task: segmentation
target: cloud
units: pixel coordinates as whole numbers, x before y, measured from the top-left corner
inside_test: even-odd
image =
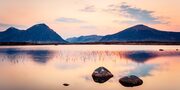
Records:
[[[138,21],[133,20],[129,20],[123,21],[115,20],[112,22],[120,24],[138,24],[136,23],[140,24],[140,22]]]
[[[86,22],[75,18],[71,18],[61,17],[62,18],[58,18],[56,21],[60,22],[69,23],[81,23]]]
[[[22,25],[10,24],[0,23],[0,27],[9,27],[13,26],[18,27],[25,27]]]
[[[10,27],[14,27],[23,28],[27,26],[22,25],[11,24],[1,23],[0,23],[0,29],[3,30],[1,29],[6,29]]]
[[[122,5],[120,6],[121,10],[120,12],[122,12],[124,16],[129,17],[136,20],[137,21],[139,21],[145,23],[155,24],[159,24],[164,23],[158,19],[160,18],[158,17],[153,16],[154,11],[150,11],[141,9],[140,8],[132,7],[128,5]]]
[[[139,23],[154,24],[167,24],[168,22],[161,19],[165,19],[163,17],[155,16],[154,13],[156,12],[152,11],[143,9],[131,6],[126,4],[127,3],[123,3],[119,5],[109,5],[110,10],[109,8],[108,11],[116,12],[120,15],[130,19],[132,20],[122,21],[121,22],[121,23],[125,23],[130,24]]]
[[[146,64],[139,66],[134,69],[129,71],[128,74],[129,75],[136,75],[140,77],[151,76],[151,72],[156,69],[157,69],[158,65],[156,64]]]
[[[80,10],[80,11],[85,12],[96,12],[95,6],[93,5],[89,5],[91,6],[88,6]]]
[[[97,27],[92,25],[88,25],[86,26],[82,26],[79,28],[88,29],[96,29]]]

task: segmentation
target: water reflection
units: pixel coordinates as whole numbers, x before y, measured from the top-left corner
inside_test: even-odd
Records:
[[[159,57],[162,57],[169,56],[167,57],[172,56],[180,56],[180,52],[170,51],[165,52],[151,51],[131,51],[129,52],[125,52],[125,57],[131,59],[131,60],[136,62],[139,63],[143,63],[149,60]]]
[[[47,63],[51,58],[52,60],[53,54],[53,52],[48,50],[37,50],[33,51],[32,49],[32,51],[30,50],[31,51],[26,51],[27,54],[32,56],[33,60],[38,63]]]
[[[88,62],[92,61],[95,62],[103,61],[105,62],[107,60],[113,61],[122,60],[130,60],[137,63],[144,63],[148,61],[149,60],[160,57],[167,57],[176,56],[180,56],[180,52],[172,51],[161,52],[157,51],[60,51],[60,54],[54,55],[56,56],[60,56],[58,57],[62,59],[60,60],[63,60],[67,62],[76,62],[81,61],[85,63]]]
[[[88,62],[93,61],[93,62],[109,60],[114,61],[125,59],[123,60],[129,60],[133,61],[137,63],[144,63],[149,60],[159,57],[170,56],[179,56],[180,54],[180,52],[175,51],[167,52],[169,51],[164,52],[152,51],[65,51],[56,49],[56,50],[45,49],[43,50],[37,49],[33,50],[14,48],[2,48],[0,49],[1,61],[9,60],[13,63],[17,63],[26,59],[31,57],[33,61],[34,61],[37,63],[46,63],[53,58],[59,58],[57,59],[67,62],[65,63],[72,62],[79,62],[77,61]],[[60,66],[59,67],[65,68],[69,68],[64,64]]]
[[[160,52],[158,47],[156,50],[137,50],[136,51],[137,47],[131,46],[109,46],[104,45],[98,46],[104,48],[100,50],[97,50],[98,45],[93,47],[89,45],[87,46],[73,46],[76,48],[74,51],[72,46],[60,46],[23,46],[14,48],[10,47],[6,48],[0,47],[0,73],[0,90],[77,90],[128,90],[119,84],[118,80],[122,77],[128,75],[136,75],[142,79],[146,83],[136,88],[130,88],[133,90],[138,90],[136,89],[145,90],[170,90],[168,89],[177,90],[180,82],[177,77],[178,77],[180,68],[180,64],[179,60],[180,56],[180,52],[175,50],[177,48],[167,51],[169,50],[162,48],[166,51]],[[92,77],[92,72],[99,66],[106,67],[114,76],[108,80],[105,80],[103,84],[99,84],[95,83]],[[70,87],[65,87],[61,84],[66,83],[70,84]],[[127,49],[131,48],[131,50],[121,50],[123,47]],[[108,47],[111,48],[116,48],[111,50],[107,50]],[[83,48],[88,48],[88,50],[84,50]],[[171,79],[167,78],[171,76]],[[168,83],[170,82],[176,82],[174,83]],[[117,47],[120,48],[118,51]]]
[[[126,72],[128,72],[127,75],[137,75],[138,77],[142,77],[151,76],[151,73],[149,73],[158,67],[158,65],[156,64],[143,64],[139,66],[138,66],[133,69],[129,71]]]
[[[148,61],[150,59],[157,57],[157,54],[156,54],[152,52],[140,51],[136,51],[134,52],[128,52],[126,55],[126,57],[136,62],[142,63]]]
[[[54,53],[52,52],[54,51],[46,50],[23,50],[16,48],[1,48],[0,51],[1,61],[11,61],[9,62],[13,63],[24,62],[22,61],[26,60],[26,58],[32,58],[33,61],[37,63],[46,63],[52,58]]]

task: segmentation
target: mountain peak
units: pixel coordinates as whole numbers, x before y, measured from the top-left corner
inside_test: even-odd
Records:
[[[139,24],[134,26],[141,27],[149,27],[143,24]]]
[[[7,29],[6,32],[17,31],[18,31],[18,29],[14,27],[11,27]]]
[[[28,29],[26,30],[51,30],[46,24],[42,23],[34,25]]]
[[[10,27],[6,30],[16,30],[14,29],[18,30],[14,27]]]
[[[45,23],[41,23],[34,25],[35,26],[39,26],[48,27]]]
[[[142,24],[138,24],[140,25],[136,25],[132,27],[128,28],[128,29],[141,30],[149,30],[154,28],[152,28]]]

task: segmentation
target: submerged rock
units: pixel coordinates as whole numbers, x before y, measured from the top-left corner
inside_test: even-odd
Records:
[[[65,86],[69,86],[71,84],[64,83],[63,85]]]
[[[120,79],[119,81],[123,86],[127,87],[131,87],[138,86],[143,84],[143,81],[138,77],[134,75],[129,75],[131,76],[126,76]]]
[[[159,51],[165,51],[163,49],[159,49]]]
[[[103,83],[107,81],[111,78],[113,77],[112,73],[104,67],[100,67],[98,68],[93,72],[92,77],[95,82],[99,83]]]

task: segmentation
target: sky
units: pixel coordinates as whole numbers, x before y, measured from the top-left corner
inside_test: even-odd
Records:
[[[23,30],[28,28],[35,24],[42,23],[46,24],[64,38],[85,35],[93,35],[91,34],[103,35],[112,34],[123,30],[129,27],[139,24],[143,24],[160,30],[180,32],[180,0],[0,0],[0,31],[3,31],[12,26]]]

